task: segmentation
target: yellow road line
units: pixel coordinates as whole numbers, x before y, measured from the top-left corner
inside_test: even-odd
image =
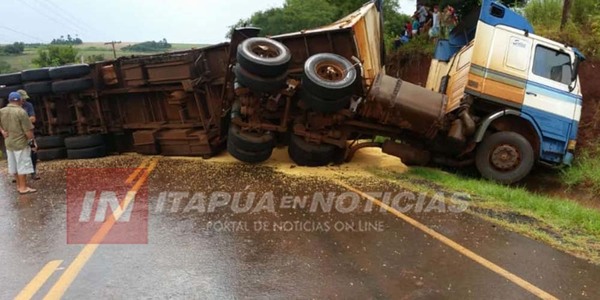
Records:
[[[139,174],[147,165],[151,158],[145,158],[142,162],[140,166],[136,168],[136,170],[129,176],[125,182],[127,184],[131,184]]]
[[[116,210],[112,215],[108,217],[101,227],[94,235],[88,244],[87,243],[84,247],[43,299],[60,299],[78,275],[84,266],[94,253],[100,244],[104,239],[117,220],[123,212],[123,208],[127,207],[141,187],[145,182],[158,163],[158,159],[152,159],[147,168],[140,178],[128,193],[122,203],[121,208]]]
[[[512,273],[475,253],[423,224],[412,218],[404,214],[375,198],[343,182],[338,180],[337,183],[345,188],[358,194],[370,201],[383,208],[394,215],[446,245],[463,255],[505,278],[529,292],[542,299],[557,299],[556,297],[541,289]]]
[[[14,299],[17,300],[27,300],[32,298],[45,283],[49,278],[57,269],[64,260],[54,260],[47,263],[28,284],[21,291]]]

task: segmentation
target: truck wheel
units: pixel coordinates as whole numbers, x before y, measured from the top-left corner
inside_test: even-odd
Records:
[[[303,137],[296,135],[292,135],[288,148],[288,153],[291,159],[297,164],[301,166],[326,166],[334,160],[336,153],[336,148],[334,145],[326,144],[313,144],[305,141]]]
[[[49,75],[51,79],[67,79],[78,78],[86,75],[90,73],[91,70],[88,64],[75,64],[74,65],[70,65],[55,67],[49,69]]]
[[[72,79],[56,81],[52,83],[52,91],[55,93],[68,93],[77,92],[89,89],[94,85],[92,79],[86,78],[79,78],[77,79]]]
[[[504,184],[511,184],[519,181],[529,174],[533,167],[535,159],[534,151],[528,140],[518,133],[512,132],[499,132],[486,137],[483,142],[479,145],[476,155],[476,164],[477,168],[483,177]]]
[[[49,73],[49,68],[40,68],[36,69],[33,69],[25,70],[21,72],[21,78],[23,82],[44,81],[51,79]]]
[[[244,69],[251,73],[260,77],[273,78],[278,77],[286,72],[288,68],[291,58],[290,50],[286,46],[279,42],[268,38],[258,37],[247,39],[240,43],[237,50],[237,61]]]
[[[253,164],[263,162],[269,159],[272,153],[272,148],[260,151],[251,151],[243,150],[233,143],[232,139],[228,139],[227,144],[227,151],[235,158],[243,162]]]
[[[104,145],[103,145],[92,147],[80,149],[67,149],[67,157],[70,159],[82,159],[97,158],[106,156],[106,150]]]
[[[17,85],[21,83],[21,73],[19,72],[20,73],[16,73],[4,74],[0,75],[0,85],[10,86],[13,85]]]
[[[67,149],[63,147],[62,148],[44,149],[42,149],[38,150],[37,155],[38,159],[42,161],[47,161],[66,158],[67,156]]]
[[[243,149],[249,151],[263,151],[271,149],[274,147],[274,139],[272,134],[268,133],[264,133],[260,134],[256,133],[242,131],[238,125],[231,124],[229,129],[228,140],[232,141],[233,145],[237,146],[239,149]]]
[[[47,94],[52,93],[52,81],[42,81],[40,82],[35,82],[25,83],[23,86],[27,93],[30,94]]]
[[[341,99],[352,95],[355,87],[354,84],[357,78],[357,72],[352,63],[343,57],[336,54],[328,53],[322,53],[311,56],[304,64],[304,72],[302,78],[302,87],[311,94],[316,95],[324,99]]]
[[[254,91],[268,93],[274,92],[280,90],[285,87],[287,78],[287,74],[280,75],[279,77],[271,78],[263,78],[259,76],[252,74],[237,64],[234,70],[237,82],[246,87]]]
[[[302,98],[309,107],[318,112],[327,113],[335,112],[345,108],[349,107],[350,103],[351,97],[349,96],[336,100],[327,100],[314,95],[311,92],[303,91],[301,95]]]
[[[94,134],[92,135],[87,135],[71,137],[65,138],[64,141],[66,148],[71,149],[80,149],[94,147],[104,145],[104,140],[101,134]]]
[[[65,137],[63,136],[58,135],[56,136],[45,136],[36,138],[36,142],[38,146],[39,150],[40,149],[46,150],[44,149],[60,148],[65,147],[65,141],[64,143]]]

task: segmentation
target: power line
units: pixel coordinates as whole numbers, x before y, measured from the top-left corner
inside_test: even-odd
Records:
[[[67,25],[64,23],[47,14],[42,12],[42,10],[39,10],[34,7],[24,0],[23,0],[19,2],[24,4],[33,10],[37,13],[46,17],[47,18],[64,27],[72,27],[72,29],[78,30],[80,30],[73,27],[71,26],[73,25]]]
[[[34,39],[41,42],[46,42],[40,38],[30,35],[26,33],[21,32],[6,26],[2,25],[0,25],[0,28],[4,28],[5,29],[21,35],[28,37],[32,39]]]
[[[82,25],[88,29],[106,36],[104,32],[98,30],[94,27],[90,25],[86,22],[80,19],[71,13],[54,2],[50,0],[44,0],[42,1],[46,2],[48,6],[54,8],[56,12],[64,16],[69,20],[73,20]],[[39,1],[41,0],[37,0],[35,1]]]
[[[60,9],[58,9],[51,5],[47,3],[36,0],[36,2],[42,5],[50,10],[54,13],[54,15],[67,22],[73,25],[82,31],[86,31],[87,29],[81,26],[73,21],[72,18],[66,17],[65,16]]]

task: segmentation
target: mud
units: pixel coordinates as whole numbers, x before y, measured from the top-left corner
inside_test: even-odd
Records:
[[[409,55],[405,53],[393,53],[388,58],[386,65],[386,71],[388,75],[400,78],[406,81],[423,86],[426,85],[429,69],[431,62],[431,56],[421,54],[413,55]]]

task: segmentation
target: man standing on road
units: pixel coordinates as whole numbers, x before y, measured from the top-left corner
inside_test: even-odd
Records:
[[[26,175],[34,173],[31,158],[31,151],[30,144],[33,138],[33,126],[26,112],[22,107],[21,96],[18,92],[11,92],[8,97],[9,103],[5,108],[0,109],[0,128],[5,138],[5,143],[7,151],[7,155],[9,174],[14,174],[17,184],[17,189],[20,194],[24,194],[36,192],[36,190],[27,186]]]
[[[21,96],[22,106],[26,112],[31,122],[35,128],[36,117],[34,108],[32,103],[28,101],[30,98],[25,90],[21,89],[17,91]],[[35,180],[39,180],[41,178],[37,174],[37,144],[35,143],[35,139],[33,139],[33,143],[32,147],[31,156],[34,172],[32,173],[31,178]]]

